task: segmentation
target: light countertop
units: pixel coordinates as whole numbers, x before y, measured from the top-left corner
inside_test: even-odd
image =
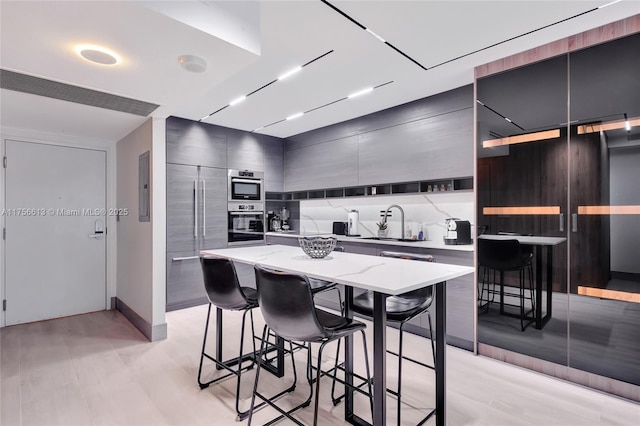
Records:
[[[447,245],[442,241],[429,240],[410,242],[391,239],[375,240],[377,239],[367,239],[360,237],[353,237],[341,235],[329,234],[320,234],[318,235],[327,236],[335,236],[339,242],[345,242],[367,244],[385,245],[403,247],[412,247],[430,249],[435,249],[459,251],[470,252],[474,252],[473,244],[463,245]],[[317,236],[318,234],[300,234],[295,232],[267,232],[266,235],[271,236],[297,238],[304,236]]]
[[[256,264],[286,272],[301,273],[310,277],[352,286],[358,288],[376,291],[392,295],[400,294],[468,274],[475,270],[471,267],[429,262],[412,262],[402,259],[337,252],[333,252],[327,257],[320,259],[311,259],[299,247],[280,245],[263,246],[243,247],[200,251],[201,255],[219,256],[249,264]]]

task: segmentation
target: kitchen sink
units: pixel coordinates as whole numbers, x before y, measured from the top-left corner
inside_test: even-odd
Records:
[[[408,242],[414,242],[427,241],[427,240],[407,239],[388,238],[372,237],[364,237],[360,239],[369,240],[374,240],[389,241]]]

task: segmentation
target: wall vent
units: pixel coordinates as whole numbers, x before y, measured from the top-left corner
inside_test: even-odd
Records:
[[[0,87],[4,89],[32,94],[101,108],[143,116],[147,116],[159,107],[159,105],[76,86],[45,79],[2,69],[0,69]]]

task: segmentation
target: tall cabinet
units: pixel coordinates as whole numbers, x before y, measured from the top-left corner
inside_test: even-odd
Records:
[[[202,276],[199,260],[199,251],[205,249],[223,248],[227,245],[226,231],[227,141],[224,129],[211,126],[200,126],[196,123],[181,119],[169,118],[166,123],[167,129],[167,311],[201,304],[207,301],[202,281]]]

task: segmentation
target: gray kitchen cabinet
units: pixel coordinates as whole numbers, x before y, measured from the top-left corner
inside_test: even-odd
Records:
[[[205,249],[225,248],[227,244],[227,223],[226,193],[227,173],[226,169],[167,163],[167,310],[179,309],[205,303],[201,269],[198,261],[199,251]]]
[[[226,192],[227,176],[226,170],[222,169],[176,164],[167,164],[167,251],[181,251],[190,250],[195,252],[199,250],[225,247],[227,242],[226,234],[227,224]]]
[[[358,185],[364,185],[391,182],[449,178],[473,175],[473,108],[465,109],[361,134],[358,138]]]
[[[284,151],[285,163],[284,190],[288,192],[330,188],[456,178],[473,175],[473,87],[469,85],[451,91],[308,132],[285,139]]]
[[[298,148],[289,146],[284,153],[285,160],[284,179],[285,191],[294,191],[354,185],[358,185],[358,136],[346,138]]]
[[[265,191],[270,192],[284,192],[284,160],[283,141],[282,139],[266,135],[261,136],[264,155],[264,177]]]
[[[263,144],[261,139],[261,135],[233,129],[227,129],[227,166],[229,169],[257,171],[264,172],[265,164],[263,148]]]
[[[172,285],[167,285],[166,294],[166,310],[170,311],[203,304],[208,302],[205,290],[199,256],[192,251],[186,251],[182,252],[167,252],[167,283]]]
[[[227,168],[227,134],[225,128],[170,116],[166,121],[166,159],[167,163],[198,165],[212,167]]]

